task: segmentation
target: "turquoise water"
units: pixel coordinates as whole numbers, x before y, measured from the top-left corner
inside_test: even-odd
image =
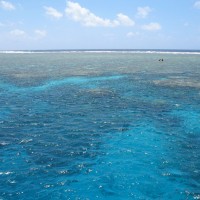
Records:
[[[200,56],[198,52],[132,52],[128,51],[114,52],[81,52],[0,52],[0,194],[0,199],[70,199],[90,200],[97,199],[137,199],[141,200],[162,199],[200,199],[200,74]],[[165,60],[159,63],[160,58]]]

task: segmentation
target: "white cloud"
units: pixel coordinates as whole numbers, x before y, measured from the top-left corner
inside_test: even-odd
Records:
[[[152,11],[150,7],[146,6],[147,7],[138,7],[137,10],[137,17],[144,18],[146,18],[151,11]]]
[[[0,7],[5,10],[9,10],[7,11],[11,10],[14,10],[15,8],[15,6],[11,3],[7,1],[2,1],[4,0],[0,1]]]
[[[73,19],[74,21],[79,22],[83,25],[86,26],[114,26],[118,25],[118,22],[116,21],[111,21],[108,19],[103,19],[97,16],[88,10],[88,9],[82,7],[77,3],[73,3],[75,2],[68,1],[67,3],[67,7],[65,11],[67,15]]]
[[[18,29],[16,29],[11,31],[10,30],[10,34],[13,36],[21,37],[26,35],[26,32],[22,30]]]
[[[55,8],[51,7],[44,7],[46,11],[46,14],[54,18],[59,19],[63,17],[63,14],[56,10]]]
[[[117,17],[117,21],[119,21],[121,25],[130,26],[136,25],[134,24],[136,23],[127,16],[121,13],[117,15],[118,19]]]
[[[36,39],[40,39],[45,37],[47,34],[48,33],[44,30],[35,30],[34,32],[36,36]]]
[[[13,29],[15,30],[11,30],[9,33],[12,39],[19,40],[30,41],[39,40],[45,37],[46,37],[47,33],[45,30],[41,30],[37,29],[31,32],[30,34],[26,32],[23,30],[17,29]]]
[[[158,23],[152,23],[154,22],[147,24],[142,26],[143,31],[144,30],[153,31],[160,30],[161,29],[161,25]]]
[[[198,9],[200,9],[200,1],[196,1],[194,4],[194,7]]]
[[[139,35],[139,32],[128,32],[126,36],[130,38],[134,37]]]
[[[67,7],[65,10],[66,14],[73,20],[80,23],[85,26],[89,26],[94,27],[98,26],[109,27],[115,27],[121,25],[130,26],[134,25],[134,21],[133,21],[127,16],[120,13],[118,15],[116,20],[104,19],[100,17],[97,16],[89,10],[85,8],[80,6],[79,4],[74,2],[68,1],[67,3]]]

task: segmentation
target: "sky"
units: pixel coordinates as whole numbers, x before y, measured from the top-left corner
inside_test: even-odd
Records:
[[[200,0],[68,0],[4,0],[0,0],[0,50],[34,50],[57,49],[195,49],[200,50]]]

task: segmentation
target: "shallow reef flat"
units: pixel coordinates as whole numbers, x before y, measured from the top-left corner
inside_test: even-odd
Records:
[[[117,200],[126,199],[151,199],[186,199],[191,200],[200,199],[200,130],[199,126],[200,120],[200,61],[199,54],[194,53],[160,52],[120,52],[90,52],[0,53],[0,186],[0,199],[31,199],[78,199],[82,200],[95,199]],[[158,60],[162,58],[162,63]]]

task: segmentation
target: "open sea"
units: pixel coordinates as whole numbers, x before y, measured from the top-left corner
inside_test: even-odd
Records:
[[[115,200],[200,200],[200,51],[152,50],[90,50],[86,51],[82,50],[72,51],[63,50],[59,51],[0,51],[0,200]]]

